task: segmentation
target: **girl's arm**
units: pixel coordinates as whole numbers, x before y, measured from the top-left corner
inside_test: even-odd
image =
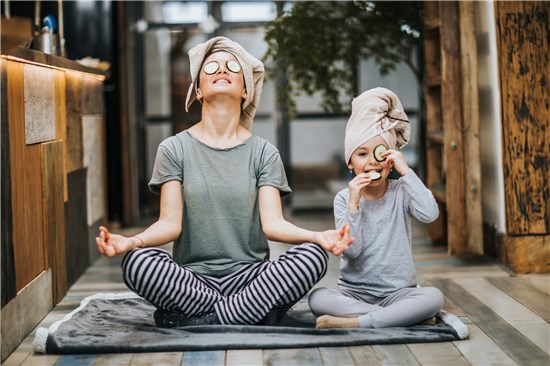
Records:
[[[131,237],[127,237],[115,234],[110,234],[104,226],[100,227],[99,237],[96,238],[96,244],[100,253],[108,257],[112,257],[121,254],[125,253],[139,247],[148,246],[158,246],[166,244],[177,239],[181,232],[183,206],[181,192],[181,183],[175,180],[164,183],[161,187],[160,204],[160,214],[158,220],[141,233]]]
[[[312,231],[300,228],[285,220],[283,214],[279,190],[271,186],[262,186],[259,190],[259,208],[261,221],[264,233],[269,240],[271,240],[293,244],[300,244],[306,242],[310,242],[318,244],[324,249],[335,255],[339,255],[351,244],[353,240],[349,235],[349,226],[344,226],[339,230],[328,230],[321,232]]]
[[[349,205],[343,194],[339,192],[334,199],[334,214],[336,227],[340,227],[344,225],[349,225],[350,231],[350,235],[354,240],[354,245],[350,246],[343,254],[347,257],[356,258],[363,250],[363,242],[361,226],[361,209],[357,208],[354,212],[350,211]]]
[[[402,153],[395,150],[389,149],[381,154],[385,159],[384,164],[392,164],[396,171],[402,176],[401,179],[405,184],[405,188],[411,198],[407,203],[409,211],[415,218],[424,223],[428,223],[434,221],[439,216],[439,210],[436,201],[431,192],[423,183],[407,164]]]

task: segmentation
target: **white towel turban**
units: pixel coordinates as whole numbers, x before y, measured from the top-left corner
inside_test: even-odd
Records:
[[[224,51],[230,53],[235,56],[242,68],[247,92],[247,97],[243,104],[240,123],[250,131],[259,102],[263,85],[264,71],[264,66],[262,62],[251,55],[239,44],[225,37],[220,36],[211,39],[195,46],[189,50],[190,66],[190,70],[192,82],[189,88],[186,100],[186,112],[196,98],[196,94],[195,85],[201,69],[204,60],[207,54],[220,51]]]
[[[396,94],[389,90],[384,88],[374,88],[364,92],[352,100],[352,112],[347,124],[345,132],[345,154],[346,164],[349,164],[352,153],[363,144],[376,136],[381,135],[392,149],[400,149],[406,145],[410,137],[410,125],[401,103]]]

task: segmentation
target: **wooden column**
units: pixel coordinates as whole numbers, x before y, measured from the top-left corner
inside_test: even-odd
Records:
[[[474,2],[469,1],[459,1],[460,55],[462,90],[462,104],[463,124],[462,131],[464,162],[464,189],[466,234],[466,249],[468,253],[483,254],[484,250],[483,241],[483,222],[481,192],[482,192],[480,146],[480,128],[477,67],[477,45],[475,29]]]
[[[442,73],[441,77],[442,97],[442,114],[444,129],[444,147],[446,178],[446,201],[448,225],[448,254],[456,254],[466,252],[466,219],[464,207],[465,198],[464,187],[464,163],[462,129],[463,131],[461,104],[461,86],[460,69],[458,9],[458,3],[445,1],[440,3],[441,15],[441,55]]]
[[[550,177],[549,172],[550,150],[549,146],[550,134],[549,120],[550,116],[549,94],[550,69],[548,20],[550,15],[550,2],[495,2],[500,68],[500,78],[502,113],[504,182],[507,234],[500,242],[499,253],[502,260],[515,272],[550,272]]]

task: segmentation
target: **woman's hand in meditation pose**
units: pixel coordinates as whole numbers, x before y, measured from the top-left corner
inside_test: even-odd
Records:
[[[99,231],[99,235],[96,239],[96,244],[100,253],[108,257],[113,257],[125,253],[134,249],[142,246],[143,242],[139,238],[135,237],[127,237],[120,235],[114,234],[110,234],[107,228],[100,226]]]
[[[321,246],[325,250],[330,252],[336,256],[341,255],[352,243],[354,239],[353,237],[350,237],[350,224],[345,224],[338,230],[328,230],[321,232],[315,233],[315,242]]]

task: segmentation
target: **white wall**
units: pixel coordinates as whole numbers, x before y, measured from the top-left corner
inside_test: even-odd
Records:
[[[491,1],[475,2],[476,26],[478,49],[478,77],[480,125],[482,184],[482,199],[483,221],[496,227],[497,232],[506,233],[505,220],[504,179],[503,168],[500,92],[499,88],[499,72],[494,5]]]

